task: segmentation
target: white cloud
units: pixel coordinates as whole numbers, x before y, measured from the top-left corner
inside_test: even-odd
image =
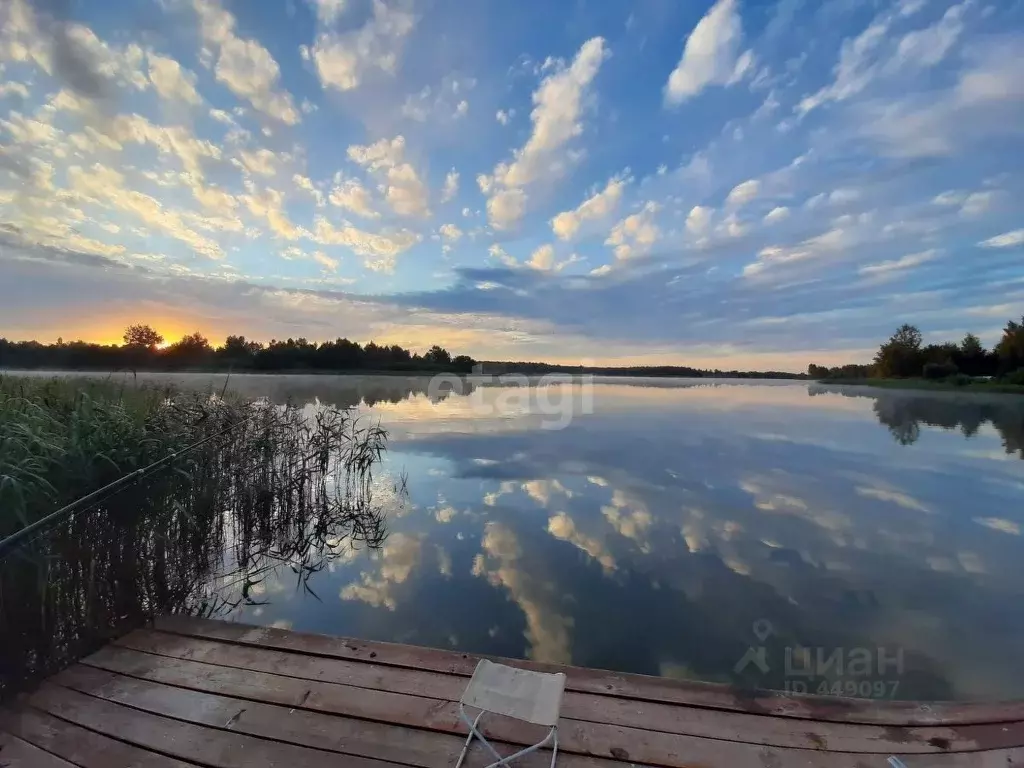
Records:
[[[416,16],[382,0],[374,0],[372,18],[361,28],[340,34],[326,32],[319,35],[311,49],[303,48],[302,53],[313,61],[322,86],[343,91],[357,89],[370,70],[378,70],[392,76],[396,74],[398,60],[405,39],[415,26]]]
[[[847,188],[838,188],[830,193],[828,199],[830,204],[840,206],[848,204],[859,200],[861,196],[858,190]]]
[[[428,196],[427,186],[422,182],[413,166],[408,163],[403,163],[387,170],[387,185],[385,193],[385,198],[398,215],[413,217],[425,217],[429,215]]]
[[[995,193],[986,191],[988,192],[978,192],[972,193],[966,197],[960,210],[960,213],[965,216],[977,216],[985,212],[991,205],[995,198]]]
[[[527,262],[529,266],[537,270],[546,271],[551,270],[554,265],[554,249],[552,245],[547,244],[537,248],[533,253],[529,261]]]
[[[680,61],[669,77],[664,90],[665,102],[669,105],[677,105],[688,99],[693,98],[710,85],[726,85],[737,81],[752,67],[753,57],[749,51],[738,58],[739,49],[743,36],[742,23],[737,0],[719,0],[694,28],[687,40]]]
[[[703,236],[708,232],[711,222],[714,210],[713,208],[698,205],[693,207],[688,214],[686,221],[686,225],[687,231],[696,236]]]
[[[764,222],[767,224],[775,223],[783,221],[789,217],[790,211],[788,207],[780,206],[772,209],[764,218]]]
[[[497,191],[487,202],[488,219],[496,229],[504,230],[512,228],[522,217],[525,211],[526,194],[520,189],[513,188]]]
[[[174,59],[149,52],[147,56],[149,64],[149,77],[157,93],[167,100],[180,100],[193,105],[201,103],[201,98],[195,88],[196,77],[193,73],[185,69]]]
[[[265,176],[274,176],[276,173],[276,167],[278,160],[275,154],[272,151],[262,148],[253,152],[246,150],[241,150],[237,164],[250,174],[255,174]]]
[[[726,203],[738,207],[744,205],[756,198],[760,190],[761,185],[759,181],[755,179],[751,179],[743,182],[734,187],[727,196]]]
[[[469,103],[464,94],[476,86],[476,80],[472,78],[462,78],[452,75],[444,77],[439,87],[424,86],[418,93],[407,96],[401,110],[403,116],[419,122],[425,122],[429,119],[434,119],[442,122],[460,119],[468,113]]]
[[[513,108],[508,110],[498,110],[496,114],[496,120],[503,126],[507,125],[515,115],[515,111]]]
[[[236,125],[235,121],[231,114],[221,109],[212,108],[209,112],[210,117],[216,121],[226,125],[232,126]]]
[[[332,24],[344,11],[348,0],[309,0],[313,6],[320,24]]]
[[[640,212],[626,217],[614,226],[605,244],[612,246],[617,259],[624,260],[645,254],[660,237],[661,233],[654,221],[655,214],[659,211],[659,206],[652,201],[645,204]]]
[[[325,205],[325,199],[323,193],[313,184],[312,180],[307,177],[300,174],[293,174],[292,180],[295,186],[309,193],[314,199],[319,207]]]
[[[880,275],[909,269],[932,260],[937,256],[937,252],[934,248],[918,253],[910,254],[897,259],[866,265],[860,268],[858,272],[865,275]]]
[[[1006,248],[1024,245],[1024,229],[1020,229],[1001,234],[990,238],[979,243],[982,247],[991,248]]]
[[[441,226],[439,230],[440,235],[448,242],[457,242],[463,236],[463,232],[454,224],[448,223]]]
[[[277,89],[280,72],[279,66],[268,50],[255,40],[239,38],[234,31],[235,17],[220,6],[218,0],[193,0],[193,5],[199,16],[202,37],[206,43],[219,49],[215,70],[217,80],[223,83],[236,95],[249,101],[255,109],[290,126],[300,122],[300,117],[289,92]]]
[[[73,165],[66,171],[70,189],[96,205],[107,208],[111,207],[138,217],[141,221],[186,244],[199,254],[215,259],[223,258],[223,251],[217,243],[187,227],[178,211],[165,208],[161,203],[151,196],[126,188],[124,175],[118,171],[96,163],[88,169]]]
[[[894,16],[890,12],[877,17],[858,37],[845,39],[841,48],[839,62],[835,65],[833,82],[811,95],[806,97],[798,104],[797,111],[803,115],[828,101],[842,101],[864,90],[876,75],[874,53],[884,41]]]
[[[932,203],[942,206],[958,206],[962,204],[966,198],[965,193],[953,190],[941,193],[932,199]]]
[[[810,238],[792,246],[768,246],[759,251],[756,260],[746,265],[742,271],[743,276],[749,278],[759,277],[768,269],[803,261],[824,255],[842,251],[851,245],[853,238],[848,231],[837,227],[817,236]]]
[[[4,98],[12,94],[17,95],[24,99],[27,99],[29,95],[29,90],[24,84],[11,81],[9,82],[0,83],[0,99]]]
[[[405,140],[403,136],[398,136],[391,140],[382,139],[370,145],[353,145],[348,148],[347,153],[350,159],[383,176],[385,180],[385,198],[396,213],[403,216],[422,217],[429,215],[427,188],[412,165],[404,161]]]
[[[545,77],[533,95],[534,108],[531,113],[533,129],[525,145],[514,153],[512,164],[498,164],[491,180],[483,176],[494,196],[488,201],[488,211],[497,214],[490,222],[498,228],[508,228],[515,225],[524,213],[526,196],[521,189],[543,178],[560,175],[571,156],[560,153],[566,144],[583,132],[581,120],[585,96],[607,54],[604,38],[596,37],[584,42],[570,66],[552,62],[552,73]],[[497,190],[499,185],[506,189]]]
[[[397,256],[417,243],[420,238],[415,234],[405,230],[388,233],[369,233],[349,225],[344,225],[338,230],[325,219],[319,216],[315,221],[313,233],[309,233],[310,238],[322,245],[341,245],[347,247],[363,259],[364,266],[371,270],[390,273],[394,271]]]
[[[936,24],[926,28],[909,32],[901,39],[891,66],[901,69],[908,66],[931,67],[942,61],[950,51],[963,30],[963,18],[968,2],[950,7]]]
[[[381,215],[374,209],[371,193],[357,180],[349,179],[335,186],[328,198],[333,205],[350,211],[365,218],[375,219]]]
[[[618,206],[628,180],[621,177],[616,177],[609,180],[604,190],[597,192],[586,200],[575,210],[561,212],[550,221],[553,232],[559,239],[568,240],[575,236],[584,221],[591,220],[599,221],[610,215]]]
[[[404,155],[405,143],[404,137],[400,135],[391,140],[381,139],[369,145],[353,145],[348,147],[347,152],[348,157],[353,161],[368,168],[368,170],[374,171],[393,167],[402,161]]]
[[[444,185],[442,191],[441,202],[445,203],[453,199],[458,193],[460,174],[453,168],[446,176]]]
[[[339,260],[331,257],[321,251],[318,250],[313,252],[313,260],[319,264],[327,271],[332,272],[336,272],[339,265]]]

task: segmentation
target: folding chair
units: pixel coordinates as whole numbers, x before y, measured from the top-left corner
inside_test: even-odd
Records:
[[[473,737],[478,738],[496,760],[486,767],[509,766],[511,761],[552,743],[551,768],[555,767],[558,745],[557,726],[566,678],[563,673],[549,674],[509,667],[483,659],[479,662],[469,683],[460,700],[460,716],[469,728],[468,736],[455,768],[461,768]],[[502,715],[551,729],[542,741],[506,757],[500,755],[477,728],[485,712]],[[470,719],[465,707],[481,710],[475,719]]]

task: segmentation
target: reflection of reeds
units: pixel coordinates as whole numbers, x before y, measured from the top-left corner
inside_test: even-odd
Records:
[[[4,647],[0,669],[0,697],[55,669],[155,613],[181,609],[215,615],[234,606],[215,587],[239,578],[244,585],[258,584],[270,567],[288,564],[303,584],[334,557],[339,545],[379,547],[386,534],[384,505],[374,502],[373,469],[385,450],[387,433],[378,426],[358,424],[347,412],[327,407],[283,406],[145,388],[121,388],[102,382],[20,380],[0,377],[0,534],[6,535],[103,485],[208,436],[220,435],[153,474],[145,476],[92,506],[75,510],[6,554],[0,562],[0,632]],[[250,587],[243,586],[241,599],[249,598]]]

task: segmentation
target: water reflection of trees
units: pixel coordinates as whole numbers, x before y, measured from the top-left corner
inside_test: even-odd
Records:
[[[295,409],[274,409],[275,432],[256,420],[185,464],[130,487],[106,500],[102,506],[64,520],[0,559],[0,632],[4,647],[0,663],[0,700],[158,614],[174,610],[220,617],[243,603],[260,603],[263,583],[272,572],[287,572],[309,593],[308,579],[355,548],[380,548],[385,538],[387,508],[404,500],[404,487],[375,484],[373,474],[385,448],[386,433],[376,427],[363,427],[343,413],[326,409],[309,416]],[[282,412],[290,422],[280,430]]]
[[[853,397],[869,397],[874,399],[873,410],[879,422],[887,427],[895,440],[903,445],[913,444],[920,438],[921,424],[951,430],[958,430],[966,437],[973,437],[985,423],[991,423],[1000,436],[1004,450],[1011,455],[1015,454],[1024,460],[1024,403],[1015,395],[960,395],[945,393],[924,393],[853,390],[846,387],[827,386],[813,386],[808,390],[811,396],[827,393]]]

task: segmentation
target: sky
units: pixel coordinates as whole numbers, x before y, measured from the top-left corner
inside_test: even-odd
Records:
[[[808,363],[864,362],[900,322],[916,323],[930,342],[976,333],[992,345],[1007,321],[1024,313],[1024,3],[1019,0],[717,0],[585,0],[466,3],[458,0],[124,0],[5,0],[0,5],[0,337],[118,342],[127,323],[150,322],[171,341],[196,329],[218,342],[230,333],[260,339],[352,337],[424,350],[435,342],[478,359],[804,370]]]

